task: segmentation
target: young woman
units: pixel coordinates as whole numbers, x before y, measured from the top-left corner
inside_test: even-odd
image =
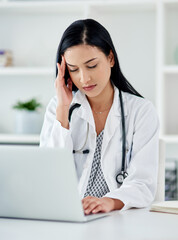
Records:
[[[55,87],[56,91],[56,95],[48,104],[42,129],[40,141],[40,146],[57,147],[64,147],[69,149],[73,154],[79,182],[79,189],[82,200],[84,210],[86,214],[101,212],[107,212],[118,209],[127,209],[133,207],[139,208],[148,206],[153,200],[156,192],[156,188],[158,161],[158,134],[159,124],[156,112],[151,102],[143,98],[131,85],[125,78],[121,72],[116,52],[110,36],[107,30],[100,24],[94,20],[90,19],[76,21],[69,26],[64,33],[60,42],[57,53],[57,61]]]

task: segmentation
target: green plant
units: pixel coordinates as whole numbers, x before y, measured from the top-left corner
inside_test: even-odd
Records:
[[[30,100],[25,102],[19,101],[14,105],[13,106],[14,109],[23,110],[34,111],[41,107],[43,105],[34,98]]]

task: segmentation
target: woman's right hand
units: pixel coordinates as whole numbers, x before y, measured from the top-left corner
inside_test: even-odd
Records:
[[[57,102],[56,115],[56,119],[60,122],[63,127],[69,129],[69,124],[68,117],[70,105],[72,101],[73,96],[72,93],[72,82],[70,78],[69,78],[67,82],[68,82],[67,87],[65,83],[65,77],[64,79],[65,73],[65,69],[66,65],[64,57],[62,55],[62,60],[61,65],[58,63],[57,62],[58,73],[57,77],[55,81],[55,85],[57,98],[58,104]]]
[[[57,63],[58,73],[57,77],[55,81],[55,85],[56,93],[58,101],[58,106],[63,107],[69,107],[72,101],[73,96],[72,95],[72,82],[70,78],[67,81],[67,87],[65,83],[65,77],[64,79],[65,73],[66,64],[64,56],[62,56],[61,66],[59,63]]]

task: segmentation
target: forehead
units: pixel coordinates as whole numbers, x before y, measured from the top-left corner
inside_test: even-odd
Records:
[[[64,56],[67,62],[71,64],[82,63],[83,63],[93,58],[100,58],[105,57],[104,53],[97,47],[96,46],[84,45],[79,45],[68,48],[65,52],[64,55]]]

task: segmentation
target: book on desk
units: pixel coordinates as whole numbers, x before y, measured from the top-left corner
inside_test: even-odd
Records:
[[[150,211],[159,212],[167,213],[178,214],[178,200],[176,201],[166,201],[154,203],[151,206]]]

